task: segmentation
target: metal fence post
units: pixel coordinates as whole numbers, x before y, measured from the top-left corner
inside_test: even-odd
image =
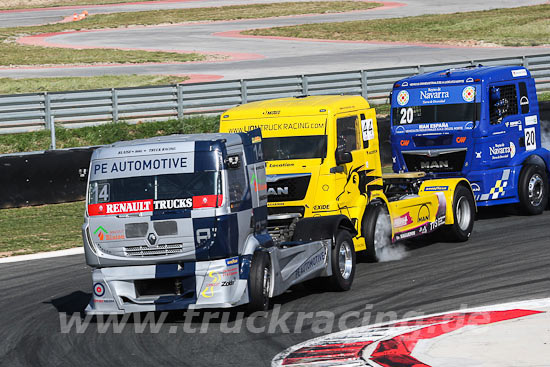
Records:
[[[112,107],[112,116],[113,122],[117,123],[119,121],[118,110],[118,91],[114,88],[113,87],[111,91]]]
[[[247,85],[246,80],[242,79],[240,80],[241,88],[241,104],[244,104],[248,102],[247,89]]]
[[[184,114],[183,116],[184,111],[183,106],[183,87],[181,84],[177,84],[176,89],[177,87],[177,108],[178,120],[183,120]]]
[[[50,129],[51,115],[51,98],[48,92],[44,92],[44,110],[45,114],[44,118],[45,126],[46,129]]]
[[[526,56],[522,56],[522,61],[523,67],[528,68],[529,64],[528,57]]]
[[[50,149],[55,150],[56,148],[56,135],[55,126],[54,115],[50,115],[49,123],[50,133],[51,140]]]
[[[308,77],[305,75],[303,75],[301,76],[302,80],[302,95],[308,95],[309,91],[308,81]]]
[[[360,71],[361,75],[361,95],[366,99],[368,99],[368,88],[367,73],[364,69]]]

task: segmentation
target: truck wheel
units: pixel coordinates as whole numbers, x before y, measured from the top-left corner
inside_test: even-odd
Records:
[[[453,241],[460,242],[464,242],[468,240],[472,232],[475,219],[475,207],[474,198],[470,190],[461,185],[455,189],[453,200],[453,211],[454,223],[445,227],[447,238]]]
[[[249,285],[249,301],[248,308],[249,312],[262,311],[268,311],[270,304],[269,293],[271,286],[271,262],[268,254],[262,251],[256,251],[253,256],[250,270]]]
[[[370,262],[377,262],[382,248],[391,244],[391,222],[387,208],[383,205],[376,205],[373,209],[366,213],[363,229],[363,234],[366,244],[366,252],[364,255],[365,259]]]
[[[337,234],[335,240],[335,244],[332,250],[331,265],[332,271],[332,275],[329,279],[330,289],[336,291],[346,291],[350,289],[354,278],[356,262],[355,250],[352,237],[347,230],[340,230]]]
[[[544,169],[537,165],[526,165],[522,170],[518,182],[519,206],[521,213],[528,215],[537,215],[542,213],[547,204],[548,198],[547,176]]]

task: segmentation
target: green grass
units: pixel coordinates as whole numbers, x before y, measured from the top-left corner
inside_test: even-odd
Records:
[[[294,37],[339,40],[416,42],[440,44],[467,45],[537,46],[550,44],[550,4],[527,6],[510,9],[503,9],[439,15],[429,15],[401,18],[318,24],[313,24],[247,31],[243,33],[254,35]]]
[[[26,78],[20,79],[4,78],[0,78],[0,94],[34,93],[47,91],[51,92],[73,90],[83,90],[109,88],[137,87],[141,86],[160,85],[167,85],[180,83],[190,78],[183,76],[157,75],[133,75],[108,75],[89,77],[66,77],[44,78]]]
[[[111,123],[97,126],[72,129],[56,128],[56,142],[57,148],[64,148],[108,144],[123,140],[131,140],[173,134],[205,133],[218,131],[219,123],[219,116],[193,116],[180,121],[176,120],[149,122],[137,124]],[[0,154],[19,152],[43,150],[48,149],[50,145],[50,136],[48,130],[25,133],[0,135]]]
[[[18,45],[15,41],[19,36],[74,30],[99,29],[125,27],[136,25],[150,25],[196,21],[206,21],[244,19],[316,13],[342,12],[352,10],[368,9],[382,5],[377,3],[370,3],[351,1],[327,1],[319,2],[281,3],[229,6],[211,8],[179,9],[92,15],[82,21],[67,23],[61,23],[39,26],[7,28],[0,28],[0,65],[8,66],[19,65],[87,64],[100,63],[134,63],[157,62],[183,62],[205,60],[206,56],[193,53],[185,54],[170,52],[127,51],[110,49],[85,49],[81,50]]]
[[[83,201],[61,204],[0,210],[0,247],[0,257],[64,249],[82,245],[81,234],[81,229],[85,207]]]

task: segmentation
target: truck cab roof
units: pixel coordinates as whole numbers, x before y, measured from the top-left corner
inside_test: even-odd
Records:
[[[206,134],[198,134],[182,135],[180,134],[128,141],[123,141],[104,146],[94,151],[92,159],[100,159],[128,155],[134,155],[137,148],[144,152],[150,152],[150,154],[161,153],[170,153],[170,151],[161,151],[162,147],[168,145],[176,147],[178,151],[210,150],[211,143],[216,143],[223,140],[226,147],[243,144],[251,144],[245,140],[241,134],[235,133],[208,133]],[[204,143],[202,150],[194,143],[199,142]]]
[[[417,75],[405,78],[398,81],[393,86],[397,88],[404,87],[425,86],[432,85],[436,86],[480,82],[486,83],[489,82],[497,82],[511,80],[521,78],[530,78],[531,74],[527,69],[521,66],[480,66],[441,70],[429,73]]]
[[[322,96],[310,96],[282,98],[265,101],[254,102],[232,108],[225,113],[221,118],[242,119],[259,116],[272,117],[310,115],[326,114],[328,112],[336,113],[370,108],[369,104],[363,97],[338,95],[334,96],[320,95]]]

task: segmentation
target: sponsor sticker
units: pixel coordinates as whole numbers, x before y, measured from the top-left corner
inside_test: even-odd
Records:
[[[394,218],[393,223],[394,227],[397,228],[404,227],[411,224],[413,222],[409,212],[406,213],[396,218]]]
[[[498,143],[491,147],[489,147],[489,153],[491,157],[492,160],[504,159],[505,158],[512,158],[515,156],[516,152],[516,148],[513,142],[510,142],[508,146],[506,143]]]
[[[235,265],[239,263],[239,259],[238,257],[234,257],[225,260],[226,266],[230,266]]]
[[[409,98],[409,93],[405,90],[401,90],[403,91],[400,91],[397,97],[397,103],[402,106],[406,105],[408,103],[410,96]]]
[[[481,191],[479,184],[475,183],[471,183],[471,185],[472,191],[477,192]]]
[[[462,97],[466,102],[470,102],[474,101],[476,92],[474,87],[470,86],[464,88],[462,93]]]
[[[160,200],[155,200],[154,203],[154,210],[177,209],[189,209],[193,207],[193,198],[186,198],[182,199],[178,199]]]
[[[93,287],[94,294],[98,297],[102,297],[104,295],[105,291],[104,285],[101,283],[95,283]]]
[[[320,251],[320,252],[310,258],[305,262],[297,269],[296,269],[295,273],[296,278],[298,278],[306,272],[310,270],[319,264],[325,261],[326,255],[325,251]]]
[[[448,191],[449,187],[447,186],[432,186],[424,188],[424,191]]]
[[[516,69],[511,71],[513,77],[518,77],[527,76],[527,72],[526,69]]]
[[[525,124],[528,126],[532,125],[536,125],[538,123],[537,116],[535,115],[531,116],[526,116],[525,119]]]
[[[127,214],[134,213],[149,212],[153,210],[153,200],[140,200],[136,201],[130,201],[120,202],[106,203],[92,204],[88,205],[88,212],[90,216],[103,215]]]

